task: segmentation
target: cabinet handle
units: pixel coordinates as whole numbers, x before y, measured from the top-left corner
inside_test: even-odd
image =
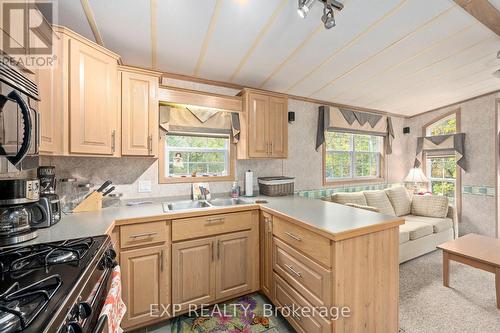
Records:
[[[156,232],[150,232],[146,233],[142,233],[130,235],[129,238],[133,238],[136,239],[134,238],[146,237],[150,237],[155,235],[159,233]]]
[[[209,218],[205,220],[209,223],[218,222],[224,222],[225,218],[223,217],[219,217],[217,218]]]
[[[267,220],[268,229],[268,233],[272,234],[272,223],[270,219]]]
[[[162,273],[164,269],[164,250],[161,250],[160,257],[160,269]]]
[[[153,138],[152,135],[149,135],[148,138],[148,145],[147,143],[148,148],[148,152],[151,156],[153,150],[152,147],[152,142]]]
[[[289,265],[285,264],[284,265],[285,267],[298,277],[302,277],[301,273],[293,269],[293,267]]]
[[[220,242],[218,239],[217,244],[217,258],[219,261],[220,257]]]
[[[270,155],[273,155],[273,142],[270,142]]]
[[[111,135],[111,149],[113,153],[115,153],[116,147],[115,141],[116,137],[116,130],[112,130]]]
[[[214,261],[214,254],[215,256],[214,249],[214,242],[211,242],[211,250],[212,254],[211,252],[212,256],[211,254],[212,258],[212,261]]]
[[[293,239],[298,241],[302,241],[303,240],[299,237],[293,234],[288,232],[284,232],[285,234]]]

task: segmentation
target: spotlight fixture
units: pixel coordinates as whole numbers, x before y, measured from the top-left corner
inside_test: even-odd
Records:
[[[316,0],[298,0],[298,7],[297,11],[299,16],[302,18],[306,18],[311,8]]]
[[[334,15],[334,10],[339,11],[343,9],[343,4],[335,0],[298,0],[298,15],[302,18],[306,18],[307,15],[316,1],[321,2],[324,4],[323,13],[321,19],[326,29],[331,29],[336,25]]]

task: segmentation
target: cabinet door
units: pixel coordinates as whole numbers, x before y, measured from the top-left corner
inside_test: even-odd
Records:
[[[158,79],[150,76],[134,73],[122,72],[122,155],[156,156],[156,142],[154,133],[157,131],[158,107],[157,99]]]
[[[172,244],[172,304],[180,304],[182,309],[187,309],[190,304],[207,304],[212,302],[216,299],[215,286],[215,255],[214,250],[215,238],[211,237],[197,240],[180,242]]]
[[[272,282],[273,278],[272,257],[272,216],[266,213],[262,213],[260,224],[260,273],[261,289],[266,296],[271,300],[273,300],[272,292],[273,290]]]
[[[242,293],[251,289],[252,275],[252,261],[253,263],[251,244],[251,232],[246,231],[217,236],[217,267],[216,271],[217,291],[217,299],[221,299]]]
[[[169,256],[169,251],[167,246],[156,246],[120,252],[120,260],[122,272],[123,299],[128,308],[122,326],[125,328],[131,327],[154,320],[161,314],[162,305],[167,305],[170,303],[169,294],[170,289],[168,276],[167,259]],[[159,310],[150,314],[151,308]],[[155,307],[150,307],[152,303]]]
[[[287,158],[288,128],[288,115],[287,100],[283,98],[270,97],[269,108],[269,126],[270,156],[277,158]]]
[[[269,153],[269,97],[265,95],[250,93],[248,99],[248,153],[249,157],[268,157]]]
[[[118,113],[117,104],[118,81],[117,60],[87,45],[74,40],[70,40],[70,83],[69,87],[70,107],[70,152],[80,154],[111,155],[115,152],[116,142],[116,134]]]

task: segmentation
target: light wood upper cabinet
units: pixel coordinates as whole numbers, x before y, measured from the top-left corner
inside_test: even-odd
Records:
[[[151,304],[156,305],[152,308],[161,311],[161,305],[166,305],[170,303],[169,294],[170,289],[168,275],[169,270],[167,267],[169,255],[169,246],[162,245],[131,250],[121,252],[120,259],[123,279],[123,299],[127,307],[127,311],[122,326],[125,328],[134,327],[156,319],[150,315]],[[160,312],[152,314],[159,316]]]
[[[215,261],[215,251],[214,247],[216,241],[215,236],[197,240],[179,242],[172,245],[172,300],[173,304],[180,304],[182,309],[187,309],[190,304],[208,304],[216,300]]]
[[[272,255],[273,247],[272,222],[272,215],[263,212],[261,215],[260,224],[260,279],[261,289],[266,296],[271,300],[273,300],[273,288],[272,284],[273,280],[273,270]]]
[[[118,71],[116,58],[96,48],[72,38],[69,42],[69,57],[70,61],[69,72],[69,115],[70,137],[70,153],[79,154],[106,155],[114,155],[118,150],[117,146],[119,113],[118,106]]]
[[[145,74],[130,68],[124,67],[120,67],[121,75],[121,101],[122,123],[122,155],[133,156],[157,156],[158,150],[158,98],[159,72],[155,77],[154,73],[150,74]]]
[[[222,235],[217,238],[217,245],[216,294],[218,299],[220,299],[240,294],[246,291],[250,291],[252,287],[252,261],[256,259],[253,257],[251,244],[252,242],[251,232],[246,231]]]
[[[237,159],[267,158],[287,158],[288,152],[288,125],[287,121],[288,107],[287,99],[281,95],[275,94],[270,94],[259,91],[248,89],[244,89],[240,94],[243,99],[243,111],[240,116],[241,126],[240,140],[237,145]]]

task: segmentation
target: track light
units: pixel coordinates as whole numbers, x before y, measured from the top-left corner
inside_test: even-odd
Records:
[[[334,16],[333,9],[332,7],[328,5],[328,0],[324,5],[323,14],[321,18],[322,22],[324,23],[324,27],[327,29],[331,29],[332,28],[336,25]]]
[[[297,8],[298,15],[302,18],[306,18],[306,17],[309,12],[315,1],[316,0],[298,0],[298,10]]]
[[[324,7],[323,12],[321,19],[326,29],[331,29],[336,25],[334,15],[334,9],[339,11],[343,9],[343,4],[335,0],[317,0],[323,3]],[[298,0],[298,8],[297,10],[298,14],[301,18],[305,18],[311,9],[314,4],[316,0],[302,0]]]

